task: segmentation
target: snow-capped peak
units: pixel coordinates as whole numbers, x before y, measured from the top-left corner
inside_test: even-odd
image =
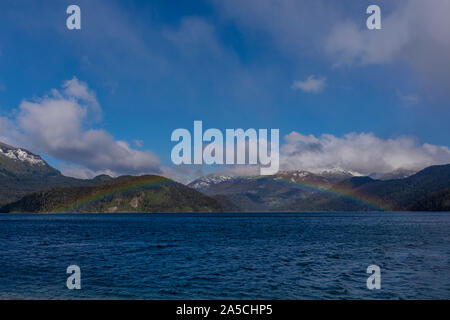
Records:
[[[358,172],[341,168],[339,167],[331,167],[333,168],[328,168],[318,169],[312,170],[313,173],[324,176],[331,175],[339,175],[358,176],[364,176],[364,175]]]
[[[24,162],[28,162],[29,164],[36,165],[45,165],[45,163],[40,157],[20,148],[16,148],[8,147],[5,145],[0,145],[0,154],[14,160]]]
[[[307,177],[312,175],[312,173],[308,171],[302,170],[294,170],[292,171],[281,171],[276,175],[279,176],[290,176],[302,178]]]
[[[208,187],[208,186],[216,184],[233,179],[233,177],[229,175],[208,175],[197,179],[187,185],[195,189],[199,189]]]

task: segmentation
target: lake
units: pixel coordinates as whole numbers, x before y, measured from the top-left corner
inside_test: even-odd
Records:
[[[450,213],[406,213],[372,212],[368,213],[240,213],[190,214],[0,214],[0,298],[62,299],[342,299],[450,299]],[[69,290],[66,286],[67,275],[66,270],[69,265],[78,265],[81,270],[81,290]],[[374,265],[381,267],[381,290],[369,290],[366,285],[368,265]]]

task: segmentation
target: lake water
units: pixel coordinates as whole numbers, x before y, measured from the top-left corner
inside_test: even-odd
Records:
[[[116,214],[0,215],[0,298],[28,298],[83,299],[87,298],[156,299],[336,299],[346,298],[367,299],[450,299],[450,213],[383,213],[342,213],[186,214]],[[66,268],[74,264],[81,268],[81,290],[68,290],[66,286]],[[373,264],[381,267],[381,290],[368,290],[366,286],[367,267]]]

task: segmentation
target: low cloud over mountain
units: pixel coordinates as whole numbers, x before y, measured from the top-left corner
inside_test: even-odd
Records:
[[[290,170],[300,169],[313,171],[333,167],[337,167],[347,170],[355,171],[365,175],[375,173],[387,173],[398,169],[419,170],[431,165],[450,163],[450,149],[445,146],[437,146],[426,143],[422,144],[410,137],[401,137],[385,140],[377,137],[371,133],[352,133],[339,137],[329,134],[324,134],[318,137],[311,135],[304,135],[297,132],[293,132],[285,136],[285,142],[281,147],[281,169]]]

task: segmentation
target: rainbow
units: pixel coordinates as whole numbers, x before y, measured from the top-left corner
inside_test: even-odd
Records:
[[[66,206],[58,208],[56,212],[77,212],[83,208],[106,199],[114,195],[122,194],[122,195],[133,192],[137,190],[146,190],[161,186],[177,184],[177,182],[160,176],[148,175],[143,175],[145,176],[134,177],[128,180],[124,180],[123,182],[101,185],[96,186],[98,190],[80,198]]]
[[[80,198],[66,206],[58,208],[56,212],[77,212],[84,208],[108,198],[114,195],[126,194],[138,190],[147,190],[155,187],[176,184],[176,182],[160,176],[145,175],[147,176],[134,177],[121,183],[107,184],[98,186],[99,190]],[[280,184],[296,185],[304,189],[329,195],[332,197],[338,197],[361,205],[375,211],[388,211],[391,209],[389,205],[378,198],[374,196],[355,192],[353,189],[343,186],[326,187],[322,184],[318,182],[306,181],[301,182],[278,179],[272,177],[268,177],[264,180],[269,183]]]
[[[337,197],[348,200],[355,203],[359,204],[375,211],[388,211],[393,209],[388,204],[381,199],[375,196],[367,194],[364,194],[357,192],[353,189],[343,186],[338,186],[326,187],[322,184],[318,182],[310,182],[304,181],[300,182],[296,181],[271,178],[268,177],[266,181],[271,182],[278,184],[282,184],[297,185],[304,189],[329,195],[333,197]]]

